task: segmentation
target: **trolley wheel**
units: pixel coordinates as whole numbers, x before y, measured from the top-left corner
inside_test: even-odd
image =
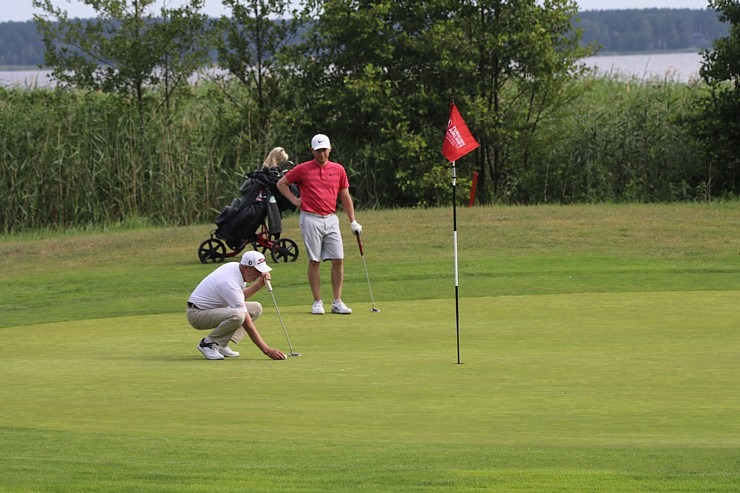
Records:
[[[295,262],[299,254],[299,250],[297,245],[293,240],[286,238],[281,238],[275,242],[271,250],[272,259],[277,263],[282,262]]]
[[[267,246],[262,244],[257,241],[256,241],[252,243],[252,247],[254,250],[259,252],[263,254],[263,255],[267,253],[269,249],[271,248]]]
[[[226,254],[226,248],[223,242],[215,238],[211,238],[203,241],[199,246],[198,253],[199,258],[202,263],[221,263],[224,261]]]

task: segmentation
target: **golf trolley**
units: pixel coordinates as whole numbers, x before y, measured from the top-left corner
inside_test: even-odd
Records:
[[[255,238],[246,239],[237,247],[228,252],[225,243],[217,235],[217,230],[211,232],[211,237],[203,241],[198,248],[198,257],[202,263],[221,263],[227,258],[234,257],[239,254],[251,243],[253,249],[267,255],[268,250],[273,261],[277,263],[284,262],[295,262],[299,254],[299,248],[294,240],[287,238],[277,238],[276,235],[271,235],[266,224],[262,224]]]
[[[284,173],[278,167],[261,169],[250,173],[240,188],[241,196],[234,199],[230,205],[226,206],[215,220],[217,227],[198,247],[198,258],[203,263],[221,263],[227,258],[236,256],[251,244],[254,249],[266,255],[268,250],[274,262],[294,262],[298,258],[299,250],[296,242],[289,238],[282,238],[281,218],[284,210],[294,210],[294,205],[277,190],[276,183]],[[297,189],[292,188],[297,196]]]

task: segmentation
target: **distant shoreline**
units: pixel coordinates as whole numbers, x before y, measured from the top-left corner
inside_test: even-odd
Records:
[[[0,65],[0,71],[36,71],[53,70],[50,68],[44,67],[40,68],[34,65],[24,65],[20,66],[10,65]]]
[[[597,57],[618,56],[639,56],[660,55],[683,54],[701,54],[705,50],[702,48],[692,48],[694,49],[671,50],[655,50],[641,51],[619,52],[610,51],[598,52],[585,58]]]
[[[685,51],[675,52],[657,51],[659,52],[616,54],[598,54],[580,59],[579,63],[596,70],[598,74],[605,76],[635,77],[646,80],[658,77],[662,79],[666,78],[684,82],[690,82],[698,80],[701,67],[704,62],[702,54],[694,51]],[[7,67],[0,67],[0,86],[9,87],[23,87],[28,88],[52,86],[56,85],[53,79],[51,68],[26,67]],[[212,67],[208,69],[201,69],[193,76],[193,80],[197,80],[211,71],[224,72]]]
[[[639,51],[621,52],[598,52],[581,60],[595,57],[608,57],[631,56],[667,55],[676,54],[702,54],[703,49],[698,48],[694,49],[672,50]],[[0,65],[0,71],[5,71],[9,72],[16,71],[37,71],[41,72],[54,70],[50,67],[41,67],[34,65]]]

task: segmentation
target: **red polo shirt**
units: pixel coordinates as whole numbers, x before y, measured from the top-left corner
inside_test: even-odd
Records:
[[[298,184],[302,200],[301,211],[322,215],[335,213],[339,191],[349,187],[349,182],[344,167],[338,163],[329,161],[323,166],[319,166],[315,159],[297,165],[286,173],[285,177],[289,182]]]

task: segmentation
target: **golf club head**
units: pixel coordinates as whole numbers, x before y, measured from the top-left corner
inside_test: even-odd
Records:
[[[372,312],[376,312],[377,313],[381,311],[381,310],[375,307],[372,307],[371,310]]]
[[[290,357],[300,357],[302,353],[292,352],[287,355]]]

